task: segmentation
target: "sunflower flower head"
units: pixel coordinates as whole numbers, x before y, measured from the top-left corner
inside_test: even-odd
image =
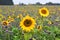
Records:
[[[2,25],[6,26],[10,23],[8,21],[4,21],[3,20]]]
[[[14,18],[10,18],[6,21],[11,22],[15,21],[14,20]]]
[[[22,14],[20,14],[16,17],[18,18],[22,18],[23,17]]]
[[[15,21],[13,20],[15,19],[10,16],[8,16],[8,20],[6,21],[11,22]]]
[[[8,16],[8,18],[11,18],[11,16]]]
[[[35,24],[35,20],[31,17],[27,15],[27,16],[24,17],[20,23],[20,25],[22,29],[23,30],[27,32],[31,32],[29,31],[33,30]]]
[[[53,22],[52,21],[48,21],[48,24],[53,24]]]
[[[38,31],[39,30],[42,30],[42,26],[37,26]]]
[[[41,16],[46,17],[49,15],[49,10],[48,9],[44,7],[44,8],[39,9],[39,12]]]

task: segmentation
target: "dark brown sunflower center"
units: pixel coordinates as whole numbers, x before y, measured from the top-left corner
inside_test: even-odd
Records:
[[[7,22],[3,22],[3,25],[7,25]]]
[[[32,24],[32,21],[28,19],[27,18],[24,22],[24,24],[27,28],[28,27]]]
[[[38,26],[38,29],[40,29],[40,26]]]
[[[44,14],[46,14],[46,10],[42,10],[40,11]]]

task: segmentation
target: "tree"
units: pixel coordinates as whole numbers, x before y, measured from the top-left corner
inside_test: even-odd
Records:
[[[19,3],[20,6],[25,5],[27,4],[21,3]]]
[[[37,2],[36,5],[43,5],[39,2]]]
[[[50,2],[46,3],[46,5],[60,5],[60,3],[55,3]]]
[[[52,2],[48,2],[48,3],[45,4],[47,5],[53,5],[53,3]]]
[[[13,5],[13,1],[11,0],[0,0],[0,5]]]

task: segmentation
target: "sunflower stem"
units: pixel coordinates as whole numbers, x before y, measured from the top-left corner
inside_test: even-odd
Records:
[[[33,35],[29,33],[25,33],[24,35],[24,39],[27,40],[29,40],[32,36]]]

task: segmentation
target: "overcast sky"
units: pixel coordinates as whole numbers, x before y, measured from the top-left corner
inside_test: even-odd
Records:
[[[60,3],[60,0],[13,0],[14,4],[24,3],[27,4],[32,3],[33,4],[37,2],[39,2],[43,4],[47,3],[48,2],[59,3]]]

